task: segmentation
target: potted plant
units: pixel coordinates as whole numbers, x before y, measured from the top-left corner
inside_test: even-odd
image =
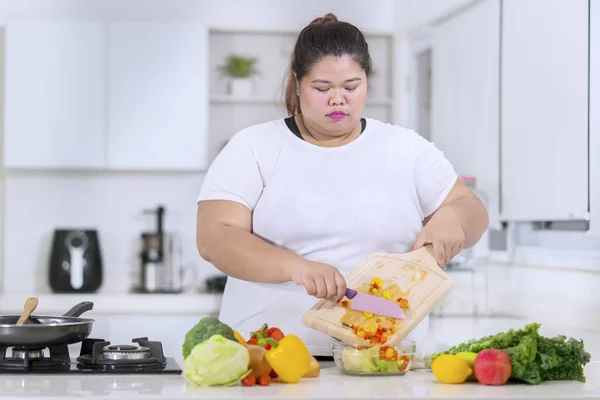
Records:
[[[220,71],[229,78],[228,85],[228,94],[237,97],[248,97],[252,94],[253,84],[251,77],[257,73],[255,66],[257,61],[256,58],[237,55],[230,55],[227,59],[224,65],[219,67]]]

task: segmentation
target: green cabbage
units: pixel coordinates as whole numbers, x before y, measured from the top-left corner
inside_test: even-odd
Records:
[[[248,349],[236,341],[230,340],[221,335],[213,335],[208,339],[194,346],[189,355],[184,362],[184,373],[187,379],[192,383],[198,386],[232,386],[251,373],[250,364],[250,355]]]

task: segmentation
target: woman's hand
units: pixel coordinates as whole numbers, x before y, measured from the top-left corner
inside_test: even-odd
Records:
[[[464,248],[465,240],[465,234],[458,214],[450,207],[440,207],[426,224],[414,243],[412,250],[415,250],[427,244],[432,244],[434,251],[436,260],[441,268]]]
[[[309,295],[324,299],[340,301],[345,296],[346,286],[346,281],[344,277],[337,268],[327,264],[318,262],[306,261],[301,264],[296,266],[290,273],[291,280],[297,284],[303,286]]]

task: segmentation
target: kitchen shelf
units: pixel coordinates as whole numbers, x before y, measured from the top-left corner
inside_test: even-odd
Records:
[[[58,294],[46,293],[37,294],[39,304],[34,314],[41,315],[47,314],[54,315],[61,315],[66,312],[77,303],[84,301],[90,301],[94,303],[94,309],[87,312],[81,316],[106,315],[155,315],[159,314],[174,315],[196,315],[215,314],[220,310],[222,294],[199,293],[169,294],[135,294],[119,293],[75,294]],[[21,314],[26,297],[33,295],[29,293],[15,294],[0,294],[0,314]]]
[[[217,96],[212,96],[210,99],[211,104],[262,104],[279,106],[283,105],[282,100],[269,97],[252,96],[250,97],[234,97],[226,95],[219,95]]]

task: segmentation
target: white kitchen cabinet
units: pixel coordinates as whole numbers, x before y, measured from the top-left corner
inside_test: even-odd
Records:
[[[134,23],[124,22],[108,24],[108,102],[109,130],[107,146],[108,167],[112,169],[126,169],[195,170],[205,168],[207,163],[208,91],[207,65],[208,33],[205,27],[197,24],[175,23]]]
[[[590,108],[590,136],[589,140],[590,172],[590,231],[596,234],[600,234],[600,1],[590,1]]]
[[[502,53],[501,64],[501,216],[507,220],[580,220],[588,218],[588,0],[528,0],[528,1],[503,1]]]
[[[6,25],[5,61],[4,126],[3,154],[5,167],[42,168],[46,167],[63,168],[95,168],[103,166],[105,161],[104,145],[106,124],[105,105],[105,74],[104,27],[102,23],[88,22],[11,22]]]
[[[485,193],[491,224],[497,223],[499,211],[499,109],[499,54],[500,32],[500,0],[486,0],[466,9],[433,27],[431,35],[432,61],[432,72],[431,139],[450,161],[459,175],[471,175],[476,177],[478,188]]]

